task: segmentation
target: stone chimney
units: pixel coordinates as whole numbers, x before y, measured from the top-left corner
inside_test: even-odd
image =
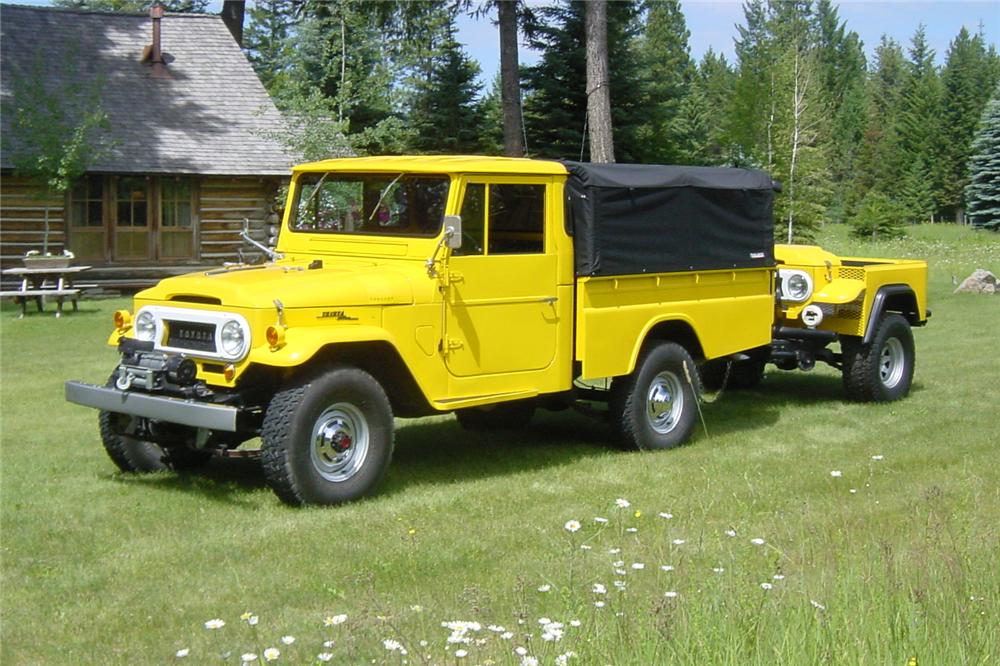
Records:
[[[238,46],[242,47],[244,16],[245,18],[246,0],[224,0],[221,12],[221,18],[231,33]]]

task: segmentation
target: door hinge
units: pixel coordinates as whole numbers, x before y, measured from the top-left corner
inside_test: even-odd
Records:
[[[446,355],[452,352],[464,347],[464,342],[458,339],[453,338],[445,338],[444,345],[443,344],[444,349],[443,350]]]

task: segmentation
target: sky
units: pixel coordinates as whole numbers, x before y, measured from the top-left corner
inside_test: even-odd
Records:
[[[846,22],[848,29],[858,33],[870,57],[884,33],[906,46],[920,23],[925,25],[930,46],[936,51],[938,65],[943,63],[948,46],[964,25],[972,33],[979,31],[981,25],[988,43],[1000,45],[1000,0],[883,0],[879,1],[842,1],[837,3],[841,20]],[[725,55],[731,63],[735,61],[734,39],[737,34],[736,25],[743,22],[742,2],[738,0],[680,0],[690,34],[689,43],[692,57],[699,59],[710,48]],[[482,82],[492,82],[498,68],[499,40],[496,27],[486,18],[476,20],[463,16],[459,21],[459,41],[465,45],[468,55],[478,61],[483,71]],[[521,47],[521,64],[531,64],[537,61],[539,54]],[[548,4],[537,0],[534,4]]]

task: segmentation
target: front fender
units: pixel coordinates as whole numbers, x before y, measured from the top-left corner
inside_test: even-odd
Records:
[[[311,359],[321,348],[333,344],[380,341],[388,343],[398,349],[393,337],[383,328],[375,326],[360,326],[340,325],[327,327],[290,328],[285,331],[284,343],[277,349],[265,346],[254,349],[248,357],[248,362],[268,366],[286,368],[299,366]]]

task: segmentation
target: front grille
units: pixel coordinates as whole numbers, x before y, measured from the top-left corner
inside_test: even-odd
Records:
[[[215,338],[215,324],[177,321],[167,320],[167,347],[214,353],[216,351]]]

